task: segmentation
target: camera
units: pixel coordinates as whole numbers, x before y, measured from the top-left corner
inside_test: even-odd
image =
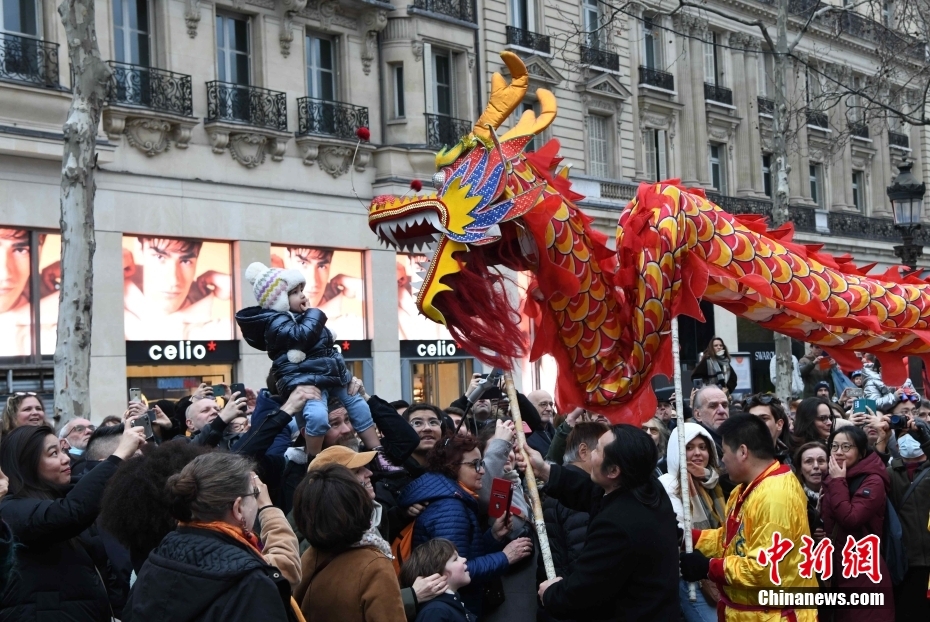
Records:
[[[908,417],[901,415],[890,415],[890,428],[893,430],[905,430],[908,425]]]

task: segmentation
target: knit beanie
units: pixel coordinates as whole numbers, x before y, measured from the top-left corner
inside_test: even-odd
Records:
[[[288,292],[298,285],[307,283],[304,277],[300,271],[268,267],[259,262],[254,262],[247,267],[245,274],[245,278],[253,287],[254,296],[262,308],[268,309],[284,313],[289,311]]]

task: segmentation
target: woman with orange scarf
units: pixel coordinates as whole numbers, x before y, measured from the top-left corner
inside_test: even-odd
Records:
[[[259,620],[277,622],[303,622],[303,618],[291,595],[291,581],[300,579],[296,537],[289,528],[268,529],[264,544],[251,530],[264,513],[281,511],[259,501],[267,496],[250,460],[237,454],[214,452],[199,456],[168,480],[166,490],[173,514],[179,521],[178,529],[165,537],[143,565],[123,614],[123,622],[141,622],[171,620],[175,622],[230,622]],[[268,556],[287,569],[287,575],[270,563]]]

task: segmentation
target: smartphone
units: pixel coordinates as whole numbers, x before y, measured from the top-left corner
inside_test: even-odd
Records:
[[[853,401],[852,413],[856,414],[857,413],[868,414],[867,408],[871,410],[873,413],[877,413],[877,409],[875,400],[862,398],[858,398]]]
[[[152,408],[147,410],[146,414],[148,419],[150,423],[154,424],[156,420],[157,416],[156,412],[154,408]]]
[[[513,488],[510,481],[500,478],[494,478],[492,484],[489,502],[488,515],[491,518],[499,518],[504,517],[509,512],[513,495]]]
[[[140,388],[129,388],[129,402],[141,402],[142,392]]]
[[[697,378],[699,379],[693,379],[693,385],[694,389],[701,389],[704,387],[704,383],[703,379]]]
[[[231,394],[239,393],[241,397],[246,397],[246,391],[244,383],[232,383],[230,386],[230,390]]]
[[[222,384],[213,385],[213,391],[214,397],[225,397],[226,393],[226,386]]]
[[[145,431],[145,435],[147,440],[152,440],[154,437],[153,429],[152,428],[152,424],[148,417],[140,417],[132,421],[132,427],[143,427]]]
[[[847,393],[848,397],[854,398],[862,398],[864,395],[864,390],[861,388],[848,388]]]

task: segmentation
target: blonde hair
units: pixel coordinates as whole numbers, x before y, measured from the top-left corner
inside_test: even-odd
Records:
[[[45,411],[45,406],[41,399],[37,394],[31,393],[17,393],[9,396],[2,414],[2,422],[0,422],[0,433],[5,434],[17,427],[16,418],[21,405],[26,399],[31,397],[37,400],[43,411]]]

